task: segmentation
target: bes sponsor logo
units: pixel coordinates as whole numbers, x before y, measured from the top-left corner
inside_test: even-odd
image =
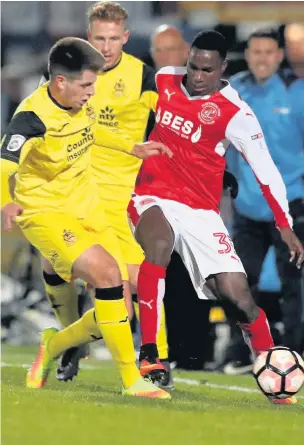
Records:
[[[69,161],[76,159],[80,156],[84,154],[93,143],[94,139],[94,137],[91,130],[91,127],[87,127],[82,131],[81,135],[81,139],[74,143],[67,146],[67,150],[68,154],[67,159]]]
[[[200,121],[204,124],[210,125],[215,123],[215,120],[221,115],[219,107],[215,104],[211,102],[208,102],[203,105],[201,111],[198,113],[198,117]]]
[[[114,113],[114,109],[109,107],[110,106],[106,106],[106,107],[100,110],[99,119],[99,124],[109,127],[115,128],[118,127],[119,124],[117,120],[116,119],[116,114]]]
[[[157,111],[155,119],[157,124],[167,127],[172,131],[181,137],[185,139],[189,140],[194,143],[198,142],[200,140],[202,133],[202,129],[200,124],[196,129],[193,122],[182,117],[174,114],[166,110],[162,111],[160,106]]]

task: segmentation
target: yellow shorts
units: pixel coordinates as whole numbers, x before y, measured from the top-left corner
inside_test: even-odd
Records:
[[[52,212],[48,212],[31,216],[18,222],[25,236],[31,244],[35,246],[41,253],[52,265],[58,275],[68,282],[72,280],[72,266],[76,259],[85,251],[92,246],[98,244],[108,251],[115,259],[119,266],[123,280],[128,280],[128,271],[121,252],[120,244],[114,231],[108,222],[102,206],[99,204],[91,209],[85,219],[81,220],[68,214]]]
[[[139,265],[144,261],[144,253],[132,234],[128,220],[127,209],[133,190],[133,188],[110,185],[98,185],[99,195],[103,206],[105,210],[107,220],[115,232],[120,245],[123,258],[125,263]]]

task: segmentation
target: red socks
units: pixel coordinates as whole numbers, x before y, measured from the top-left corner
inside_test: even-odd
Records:
[[[160,325],[161,311],[161,307],[165,292],[165,284],[166,268],[161,266],[155,265],[145,260],[140,267],[138,278],[138,285],[137,289],[140,317],[140,324],[142,339],[142,345],[149,343],[153,343],[156,344],[156,337]]]
[[[259,315],[257,319],[252,323],[248,324],[239,323],[240,328],[242,329],[245,342],[247,343],[253,353],[254,359],[262,352],[274,346],[274,345],[267,318],[265,312],[261,309],[259,309]]]

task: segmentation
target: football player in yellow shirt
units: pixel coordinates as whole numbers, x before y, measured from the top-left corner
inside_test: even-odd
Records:
[[[107,128],[111,136],[123,131],[135,142],[143,142],[150,110],[154,111],[158,97],[156,91],[154,71],[138,59],[124,52],[123,45],[128,41],[129,32],[126,28],[128,12],[117,3],[109,2],[100,2],[93,6],[89,13],[88,41],[105,57],[105,65],[103,71],[97,77],[94,96],[90,101],[96,112],[96,120],[99,128]],[[98,188],[100,198],[103,203],[107,219],[117,236],[124,265],[121,268],[125,299],[130,315],[132,304],[129,282],[132,290],[135,309],[138,317],[139,310],[136,298],[137,279],[139,267],[144,258],[142,250],[135,240],[130,229],[127,214],[127,208],[141,163],[140,159],[112,149],[110,139],[105,139],[103,147],[92,145],[92,169]],[[44,276],[47,293],[59,320],[65,328],[78,319],[78,300],[75,283],[63,283],[58,281],[46,264],[44,268]],[[167,340],[164,309],[157,341],[160,360],[151,367],[159,370],[169,369]],[[66,366],[60,365],[57,371],[57,378],[65,380],[77,374],[79,351],[75,351],[76,361],[74,356]],[[171,376],[167,373],[163,383],[165,387],[172,386]]]
[[[108,132],[95,126],[95,111],[87,102],[93,94],[97,75],[104,65],[104,57],[85,40],[74,38],[66,38],[57,42],[50,51],[48,66],[51,80],[39,88],[20,104],[2,141],[1,154],[2,171],[15,176],[14,201],[7,204],[4,211],[4,227],[10,230],[13,219],[17,222],[28,241],[40,251],[58,277],[69,283],[75,276],[87,282],[95,289],[95,335],[102,335],[121,375],[123,387],[122,392],[127,395],[155,398],[170,398],[169,394],[143,379],[135,363],[135,354],[128,316],[123,296],[123,288],[119,266],[114,257],[119,258],[117,239],[104,214],[104,206],[100,201],[91,169],[91,147],[93,143],[100,144]],[[44,331],[41,337],[39,353],[27,375],[27,387],[40,389],[46,382],[53,360],[66,350],[66,345],[79,342],[74,331],[69,328],[59,332],[52,328]],[[136,144],[126,136],[111,135],[107,142],[117,149],[143,158],[166,150],[159,144]],[[90,310],[86,316],[93,315]],[[91,326],[93,320],[87,320]]]

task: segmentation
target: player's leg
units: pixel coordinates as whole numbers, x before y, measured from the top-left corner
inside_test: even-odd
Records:
[[[51,305],[53,311],[56,317],[63,328],[71,324],[80,318],[78,303],[78,293],[74,282],[67,282],[60,277],[54,270],[50,262],[43,258],[42,257],[43,275],[47,297]]]
[[[240,272],[228,272],[216,274],[215,277],[216,285],[219,296],[223,303],[228,317],[238,323],[243,332],[246,343],[248,344],[253,354],[254,358],[262,352],[268,349],[274,345],[270,331],[268,322],[264,311],[257,306],[253,298],[248,285],[247,279],[245,274]]]
[[[162,362],[168,362],[168,348],[166,328],[166,323],[165,312],[163,302],[162,304],[161,313],[160,326],[157,335],[157,346],[159,357]],[[131,285],[134,290],[132,294],[133,304],[134,302],[134,307],[137,319],[139,320],[140,314],[138,300],[136,291],[137,287],[138,277],[140,265],[136,264],[128,264],[129,279]],[[140,261],[143,262],[144,258]]]
[[[91,284],[95,289],[95,311],[97,324],[106,344],[110,351],[117,365],[121,375],[124,387],[128,388],[134,384],[139,378],[139,373],[135,363],[135,356],[130,328],[126,309],[123,298],[123,291],[120,272],[114,259],[100,245],[94,245],[85,250],[73,263],[71,272],[73,276],[78,277]],[[75,346],[79,343],[80,339],[76,334],[77,326],[73,326],[60,332],[48,343],[48,351],[51,357],[59,357],[68,347]]]
[[[75,282],[67,282],[57,275],[49,261],[42,257],[43,275],[46,293],[54,313],[60,324],[64,328],[79,320],[80,317],[79,298]],[[70,348],[66,350],[60,359],[56,373],[56,378],[60,381],[65,381],[72,380],[78,373],[80,359],[87,357],[89,353],[88,345],[83,344],[82,346]]]
[[[163,302],[161,308],[159,331],[158,329],[156,340],[158,355],[161,364],[167,369],[166,373],[158,375],[154,383],[155,383],[160,387],[164,389],[173,389],[174,385],[173,376],[171,371],[169,359],[168,354],[168,347],[167,332],[165,310]],[[138,300],[138,295],[134,292],[132,295],[133,305],[134,303],[134,308],[137,319],[140,324],[140,314]]]
[[[128,309],[130,302],[131,290],[133,295],[133,300],[134,308],[138,321],[140,316],[139,311],[139,307],[137,299],[137,287],[139,268],[144,260],[144,255],[141,248],[134,238],[130,228],[130,224],[126,210],[132,191],[127,189],[113,191],[112,187],[103,187],[100,191],[103,203],[107,202],[106,211],[107,219],[113,228],[118,238],[122,254],[124,261],[127,266],[127,278],[125,278],[124,270],[122,273],[123,280],[129,280],[129,287],[127,282],[124,282],[126,304]],[[157,337],[157,346],[160,360],[165,362],[168,366],[168,348],[164,307],[162,304],[162,313],[161,320]]]
[[[157,391],[153,385],[147,385],[141,380],[140,375],[135,363],[135,354],[131,330],[123,294],[123,289],[120,271],[116,262],[112,256],[101,246],[93,246],[81,255],[74,263],[72,269],[73,274],[92,284],[95,289],[95,310],[96,320],[103,338],[116,364],[121,376],[123,384],[123,393],[129,395],[141,395],[147,397],[168,398],[168,393]],[[105,271],[106,272],[100,272],[100,264]]]
[[[245,333],[249,332],[251,336],[251,347],[255,355],[269,348],[273,343],[265,313],[256,305],[249,288],[244,268],[240,259],[234,249],[234,245],[220,216],[213,211],[185,209],[177,205],[176,216],[180,223],[180,237],[175,246],[183,259],[196,288],[203,281],[212,275],[215,279],[217,292],[223,303],[228,317],[237,321]]]
[[[73,263],[83,251],[85,251],[90,244],[94,244],[79,222],[73,218],[67,215],[49,213],[38,215],[30,219],[28,223],[24,223],[21,227],[25,235],[29,240],[42,254],[45,259],[44,263],[50,276],[53,271],[52,277],[63,283],[69,283],[72,281],[71,276],[71,271]],[[79,327],[78,334],[74,328],[61,331],[65,332],[62,341],[62,352],[73,347],[76,340],[80,346],[88,341],[88,336],[83,327]],[[96,326],[93,317],[86,317],[85,325],[88,332],[94,332]],[[64,301],[55,300],[56,309],[60,311],[60,304]],[[74,319],[78,319],[79,315],[74,309]],[[56,288],[54,293],[57,295]]]
[[[56,375],[57,379],[66,381],[71,379],[78,374],[78,367],[80,358],[87,353],[88,348],[87,344],[91,342],[102,338],[96,321],[95,308],[85,314],[79,321],[69,325],[59,337],[62,336],[64,340],[63,341],[62,347],[67,348],[61,357],[59,366]],[[112,228],[108,227],[100,235],[96,236],[96,242],[100,242],[103,246],[115,259],[119,264],[121,274],[124,280],[128,280],[128,271],[123,259],[119,244],[116,238]],[[132,300],[128,281],[123,281],[124,290],[123,293],[129,319],[131,319],[133,314]],[[89,294],[94,305],[95,301],[95,289],[91,284],[87,286],[89,289]],[[57,279],[62,280],[57,274]],[[74,346],[79,345],[79,347]]]
[[[135,363],[135,354],[130,326],[123,297],[123,290],[120,272],[116,261],[102,246],[92,242],[94,238],[78,221],[66,215],[44,215],[31,220],[30,229],[23,227],[25,234],[33,245],[41,250],[42,255],[49,260],[56,251],[57,255],[54,267],[56,273],[64,279],[70,281],[72,277],[78,277],[91,284],[95,289],[95,307],[96,321],[107,346],[111,353],[122,378],[124,393],[148,397],[168,398],[167,394],[142,380]],[[78,339],[71,337],[71,330],[67,328],[60,332],[47,331],[42,336],[39,355],[29,371],[27,379],[28,386],[35,388],[43,386],[50,370],[52,360],[60,355],[67,347],[78,346]],[[49,225],[49,221],[53,221],[56,217],[56,227]]]
[[[223,302],[228,318],[239,322],[244,332],[250,332],[253,353],[257,355],[262,351],[269,348],[273,344],[267,320],[264,312],[257,307],[249,288],[243,264],[234,249],[234,245],[220,216],[212,211],[199,210],[195,212],[190,209],[185,212],[181,207],[176,210],[181,227],[180,231],[181,235],[176,247],[183,259],[195,286],[199,288],[200,280],[207,279],[211,276],[215,278],[217,293]]]
[[[123,291],[125,303],[127,309],[129,320],[131,320],[133,316],[133,311],[132,298],[130,286],[129,281],[129,276],[128,269],[121,246],[121,242],[117,235],[116,229],[114,228],[113,221],[109,218],[107,212],[107,220],[109,227],[104,230],[100,236],[99,240],[103,247],[114,257],[117,262],[119,266],[120,271],[123,284]]]
[[[137,288],[139,269],[144,260],[144,255],[142,249],[135,239],[130,228],[130,224],[126,211],[127,203],[120,201],[114,201],[111,206],[107,206],[106,214],[109,222],[114,229],[118,239],[124,261],[127,265],[127,276],[133,296],[134,309],[138,320],[140,318],[138,301],[137,296]],[[164,306],[162,302],[161,318],[156,341],[160,362],[168,369],[168,373],[164,376],[160,383],[161,386],[166,388],[173,387],[173,383],[168,360],[168,348],[166,326]],[[129,200],[130,193],[128,193],[127,199],[129,203]],[[122,277],[124,281],[124,272],[122,272]],[[119,196],[123,196],[123,193],[119,193]],[[127,297],[127,302],[130,300]],[[129,297],[130,295],[124,296]]]
[[[256,302],[257,300],[257,287],[263,263],[267,252],[270,246],[271,242],[268,223],[253,221],[235,213],[234,218],[233,232],[234,234],[233,240],[236,251],[242,262],[247,275],[249,286]],[[224,372],[228,374],[241,374],[250,370],[252,366],[252,361],[250,356],[250,352],[244,342],[240,329],[233,321],[231,324],[231,338],[227,353],[229,361],[224,368]]]
[[[215,275],[216,285],[219,294],[226,308],[226,312],[231,320],[236,321],[242,330],[245,341],[250,348],[255,359],[261,352],[262,352],[274,346],[273,340],[265,312],[256,305],[251,294],[245,274],[237,272],[229,272]],[[272,403],[296,404],[297,400],[294,396],[286,399],[269,399]]]
[[[165,292],[165,283],[166,269],[170,261],[174,243],[174,237],[172,229],[162,211],[159,207],[154,206],[144,211],[141,216],[136,228],[136,239],[141,246],[145,253],[145,259],[140,267],[138,279],[138,294],[142,343],[140,354],[141,371],[143,375],[155,373],[155,378],[161,378],[162,369],[159,365],[159,357],[156,342],[161,319],[162,303]]]

